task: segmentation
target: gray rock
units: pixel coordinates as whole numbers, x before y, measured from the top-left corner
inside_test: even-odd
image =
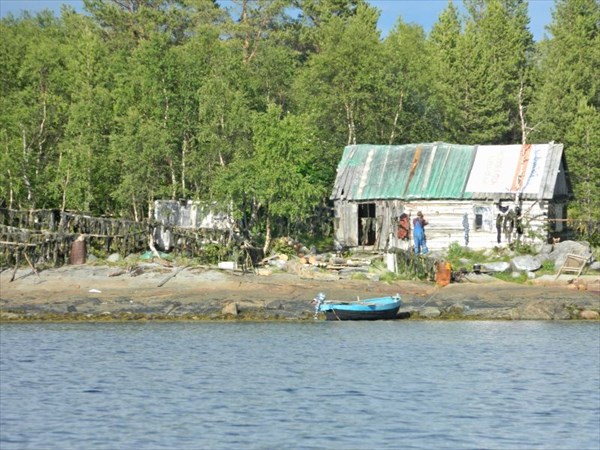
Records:
[[[566,320],[571,318],[570,312],[568,311],[563,302],[551,300],[532,300],[516,308],[511,311],[511,318],[519,320]]]
[[[554,250],[548,255],[548,259],[554,261],[554,266],[557,271],[561,268],[565,261],[568,254],[575,254],[591,260],[592,254],[590,245],[586,242],[564,241],[554,245]]]
[[[368,279],[375,282],[379,282],[380,280],[381,275],[378,273],[367,273],[366,275],[367,279]]]
[[[474,283],[487,283],[491,282],[496,281],[496,278],[486,274],[480,274],[470,273],[464,276],[465,280]]]
[[[94,262],[98,260],[98,258],[94,255],[90,253],[88,253],[86,257],[87,262]]]
[[[592,263],[589,268],[590,270],[599,271],[600,271],[600,261],[596,261]]]
[[[237,303],[233,302],[225,305],[222,310],[222,314],[225,315],[232,315],[236,316],[239,314],[238,305]]]
[[[482,268],[487,271],[500,273],[498,272],[507,272],[511,269],[511,264],[508,262],[487,262],[489,263],[484,263],[482,264]]]
[[[460,303],[456,303],[444,309],[447,314],[459,315],[462,315],[467,311],[469,310],[469,307],[464,305]]]
[[[113,253],[107,257],[107,261],[110,262],[117,262],[121,260],[121,255],[118,253]]]
[[[550,259],[549,257],[549,253],[540,253],[536,255],[536,257],[539,261],[541,265],[542,264]]]
[[[511,273],[511,277],[514,279],[516,279],[520,277],[522,273],[514,271]]]
[[[522,256],[518,256],[512,259],[511,263],[514,268],[519,271],[525,271],[529,272],[537,270],[542,266],[541,260],[537,256],[526,255]]]
[[[590,320],[597,320],[600,318],[600,314],[596,311],[590,310],[585,310],[580,312],[579,317],[583,319]]]
[[[287,261],[286,261],[279,259],[275,259],[268,262],[269,266],[274,267],[277,269],[284,271],[287,269]]]
[[[23,315],[9,312],[0,311],[0,317],[4,319],[11,320],[19,319],[23,317]]]
[[[127,272],[123,269],[116,269],[109,271],[107,275],[109,277],[117,277],[126,273]]]
[[[536,274],[533,272],[529,271],[528,273],[527,271],[527,278],[530,279],[534,279],[536,278]]]
[[[430,318],[435,318],[440,317],[441,313],[439,309],[435,307],[425,307],[420,311],[420,315],[421,317]]]
[[[555,244],[553,249],[552,254],[564,254],[568,253],[575,254],[582,256],[586,256],[591,255],[591,248],[589,243],[584,241],[572,241],[568,240]]]
[[[366,276],[369,271],[367,267],[349,267],[347,268],[341,269],[339,272],[339,276],[345,278],[351,277],[356,274],[362,274]]]

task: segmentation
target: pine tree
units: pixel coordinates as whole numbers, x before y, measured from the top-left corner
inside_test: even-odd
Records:
[[[597,71],[600,66],[600,4],[595,0],[558,0],[553,15],[553,21],[548,28],[551,38],[541,43],[540,68],[540,84],[535,97],[533,116],[536,124],[536,139],[548,141],[552,140],[564,143],[570,178],[574,189],[575,199],[571,206],[570,217],[596,220],[600,220],[600,184],[598,183],[600,162],[600,78]]]
[[[513,142],[520,138],[518,104],[518,98],[522,80],[528,64],[527,55],[533,45],[532,34],[527,30],[528,21],[526,11],[527,2],[521,0],[470,0],[465,2],[469,14],[464,33],[458,41],[457,50],[460,80],[460,131],[461,141],[467,143],[504,143]]]
[[[459,86],[460,76],[457,47],[461,34],[461,23],[458,14],[458,10],[450,0],[448,6],[441,14],[432,29],[429,38],[429,44],[431,49],[432,61],[431,67],[434,74],[434,91],[432,100],[437,116],[436,121],[439,135],[438,139],[451,142],[458,142],[460,138],[458,131],[460,130],[460,90],[456,88]]]

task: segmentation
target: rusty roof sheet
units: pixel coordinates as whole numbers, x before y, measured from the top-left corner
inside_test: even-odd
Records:
[[[415,200],[422,199],[442,199],[505,198],[520,192],[523,197],[540,198],[552,198],[562,155],[562,144],[549,144],[490,146],[472,146],[438,142],[395,146],[355,145],[346,147],[337,170],[337,175],[331,199],[362,201],[385,199]]]
[[[475,154],[475,147],[442,143],[426,143],[395,146],[358,145],[346,147],[339,165],[332,198],[360,201],[391,198],[408,200],[413,199],[465,199],[465,186]]]

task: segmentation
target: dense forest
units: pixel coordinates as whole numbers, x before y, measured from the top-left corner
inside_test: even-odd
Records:
[[[230,206],[247,228],[259,231],[273,224],[288,230],[314,223],[313,214],[326,206],[343,146],[354,143],[395,144],[441,141],[468,144],[497,144],[563,142],[575,197],[568,216],[585,220],[600,221],[600,3],[596,0],[556,0],[546,40],[535,42],[529,30],[527,0],[464,0],[461,8],[450,2],[428,34],[420,26],[399,21],[384,38],[376,27],[380,12],[363,0],[233,0],[225,7],[216,0],[85,0],[84,14],[64,6],[58,18],[48,11],[36,15],[8,16],[0,21],[0,199],[5,207],[19,209],[52,208],[140,220],[152,216],[154,199],[196,199]]]

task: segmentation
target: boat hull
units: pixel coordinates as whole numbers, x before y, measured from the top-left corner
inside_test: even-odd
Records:
[[[326,320],[392,320],[397,318],[398,312],[401,305],[400,296],[388,297],[347,302],[326,301],[322,298],[318,305],[318,311],[324,313]]]
[[[392,309],[381,311],[364,311],[340,310],[333,308],[324,312],[326,320],[393,320],[397,318],[399,306]]]

